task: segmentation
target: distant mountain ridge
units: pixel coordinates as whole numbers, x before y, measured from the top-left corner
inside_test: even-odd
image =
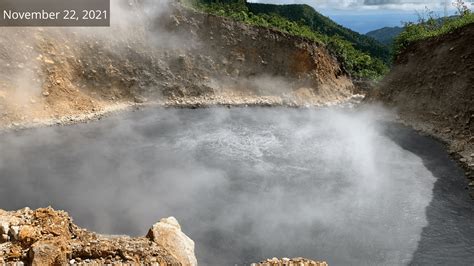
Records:
[[[365,35],[374,39],[383,44],[390,49],[392,49],[392,46],[396,38],[404,31],[405,27],[394,26],[396,27],[385,27],[371,31],[365,34]],[[454,15],[455,16],[450,16],[446,18],[444,17],[440,18],[424,19],[424,22],[418,22],[414,24],[424,23],[428,22],[429,23],[434,23],[437,25],[442,25],[447,19],[452,20],[460,16]]]
[[[260,27],[273,29],[288,34],[301,37],[314,42],[328,49],[341,65],[343,72],[347,73],[354,79],[378,79],[386,73],[391,62],[391,53],[389,48],[372,38],[358,33],[340,25],[319,13],[309,5],[298,4],[284,5],[249,3],[245,0],[180,0],[187,2],[188,6],[201,12],[227,18],[247,24]]]
[[[391,47],[396,37],[403,31],[403,27],[386,27],[379,29],[368,32],[366,35],[378,41],[388,47]]]
[[[295,4],[283,5],[267,4],[251,3],[247,2],[246,4],[250,11],[256,14],[271,14],[273,13],[298,23],[309,26],[312,30],[331,36],[337,35],[353,44],[355,48],[383,61],[387,64],[390,64],[391,60],[391,55],[389,50],[386,46],[370,36],[360,34],[336,23],[332,20],[316,11],[313,7],[305,4]]]

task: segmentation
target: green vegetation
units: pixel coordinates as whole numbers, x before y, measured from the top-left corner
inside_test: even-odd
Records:
[[[255,14],[276,14],[289,20],[309,27],[314,31],[329,36],[339,36],[343,39],[353,44],[356,49],[369,54],[372,57],[380,59],[386,63],[390,63],[391,56],[387,48],[372,38],[355,32],[336,23],[329,18],[319,13],[310,6],[301,4],[283,5],[257,4],[253,3],[247,3],[249,11]]]
[[[392,48],[395,38],[403,31],[403,27],[384,27],[379,29],[368,32],[366,35],[378,41],[383,44],[390,49]]]
[[[190,0],[195,7],[202,11],[220,16],[228,17],[251,25],[274,28],[278,30],[289,34],[306,38],[319,43],[325,45],[341,63],[346,70],[353,78],[362,79],[377,79],[383,76],[388,70],[387,66],[381,58],[373,55],[368,51],[371,45],[367,42],[365,50],[359,47],[364,46],[364,38],[355,35],[358,34],[336,24],[329,19],[321,15],[308,6],[304,5],[297,5],[283,6],[289,8],[281,8],[275,5],[252,4],[242,0]],[[374,49],[373,54],[379,53]],[[359,39],[357,43],[353,40]],[[299,11],[304,13],[299,15]],[[366,36],[366,40],[370,40]],[[386,53],[380,51],[381,54]]]
[[[466,26],[466,25],[474,23],[474,14],[466,7],[462,1],[458,1],[458,16],[440,19],[433,16],[431,12],[427,12],[428,16],[427,20],[424,16],[419,16],[419,23],[406,23],[403,31],[396,37],[394,45],[394,50],[397,54],[404,50],[408,45],[414,42],[450,33],[456,29]]]

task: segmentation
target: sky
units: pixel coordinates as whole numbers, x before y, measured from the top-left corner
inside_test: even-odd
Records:
[[[329,17],[338,23],[355,31],[363,33],[384,27],[400,26],[405,22],[415,22],[418,18],[418,14],[423,14],[427,8],[441,17],[444,15],[445,0],[251,0],[251,2],[282,4],[307,4],[314,7],[319,12]],[[452,0],[446,0],[448,9],[447,10],[449,15],[453,15],[456,10],[452,4]],[[474,0],[466,0],[468,6],[474,7]]]

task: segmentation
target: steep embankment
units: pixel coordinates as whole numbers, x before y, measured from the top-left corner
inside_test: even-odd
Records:
[[[135,9],[123,8],[117,4],[115,12],[120,14],[121,22],[105,29],[0,29],[0,125],[38,123],[86,118],[114,109],[137,103],[151,102],[175,106],[195,106],[221,104],[238,105],[254,104],[261,105],[322,105],[346,100],[352,96],[352,82],[325,48],[311,41],[266,28],[254,27],[220,17],[198,13],[173,4],[165,4],[160,1],[152,14],[144,13],[138,3],[134,5]]]
[[[474,24],[470,24],[451,33],[411,44],[396,58],[396,63],[393,69],[381,83],[380,98],[386,102],[396,107],[405,121],[416,128],[434,135],[448,142],[450,151],[457,156],[467,169],[469,177],[474,178],[474,61],[474,55],[472,46],[474,39]],[[474,182],[470,182],[470,188],[474,188]],[[470,193],[474,195],[473,189]]]

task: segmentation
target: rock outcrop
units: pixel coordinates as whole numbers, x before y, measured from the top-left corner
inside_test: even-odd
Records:
[[[160,222],[155,224],[149,231],[147,237],[156,243],[160,245],[166,249],[177,258],[184,265],[194,266],[198,264],[194,252],[194,242],[187,236],[181,231],[181,228],[177,220],[173,217],[169,217],[160,220]]]
[[[7,263],[12,263],[32,265],[45,265],[86,264],[90,265],[119,264],[197,265],[194,253],[194,243],[182,232],[176,219],[171,217],[163,220],[153,226],[147,237],[110,236],[97,234],[80,228],[74,224],[68,214],[62,211],[56,211],[50,208],[31,210],[26,208],[21,210],[9,212],[0,210],[0,264]]]
[[[17,211],[5,211],[0,209],[0,264],[17,265],[102,265],[106,264],[113,265],[173,265],[194,266],[198,265],[194,252],[194,242],[182,232],[178,221],[173,217],[165,218],[154,224],[145,237],[112,236],[99,234],[80,228],[72,222],[71,218],[65,211],[56,211],[51,208],[43,208],[35,210],[25,208]],[[328,266],[327,262],[320,262],[302,258],[282,259],[273,258],[259,263],[251,264],[256,266]]]

